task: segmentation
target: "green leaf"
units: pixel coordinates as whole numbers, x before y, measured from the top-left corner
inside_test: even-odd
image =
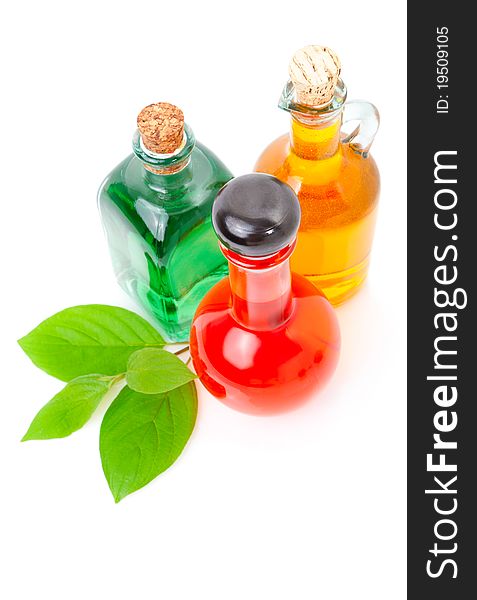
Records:
[[[197,377],[177,356],[159,348],[145,348],[135,352],[130,356],[127,367],[126,380],[129,387],[133,390],[147,394],[154,394],[163,393],[181,386],[193,380]]]
[[[163,394],[142,394],[125,387],[113,402],[104,416],[100,433],[100,449],[103,471],[116,502],[144,486],[174,463],[182,451],[193,430],[197,413],[197,394],[193,382]]]
[[[80,376],[70,382],[37,413],[22,441],[35,440],[40,440],[65,437],[81,428],[89,419],[113,384],[114,379],[105,377],[101,375]]]
[[[137,314],[122,308],[104,305],[84,305],[65,309],[44,321],[26,336],[19,340],[19,344],[35,365],[51,375],[67,382],[76,377],[93,373],[99,373],[105,375],[116,375],[126,371],[128,358],[133,352],[146,346],[163,346],[165,342],[160,335],[150,324]]]

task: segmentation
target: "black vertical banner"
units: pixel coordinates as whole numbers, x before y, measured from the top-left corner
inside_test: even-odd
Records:
[[[471,183],[477,176],[474,111],[475,97],[475,66],[477,31],[473,27],[470,3],[438,0],[430,3],[409,3],[408,20],[408,599],[465,600],[477,596],[477,553],[475,542],[477,431],[476,403],[477,357],[475,299],[475,280],[477,276],[477,186]]]

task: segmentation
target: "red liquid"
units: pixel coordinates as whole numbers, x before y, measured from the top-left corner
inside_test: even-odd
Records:
[[[231,262],[230,276],[217,284],[209,291],[197,309],[191,332],[191,351],[194,367],[204,386],[215,396],[230,407],[243,412],[266,415],[287,411],[297,407],[326,383],[334,371],[338,360],[340,343],[338,324],[333,309],[322,293],[304,278],[295,274],[290,276],[288,259],[272,268],[251,270],[242,268]]]

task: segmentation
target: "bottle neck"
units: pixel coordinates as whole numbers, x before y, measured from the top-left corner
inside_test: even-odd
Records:
[[[223,248],[224,253],[229,262],[229,277],[232,299],[232,309],[235,319],[248,329],[259,330],[272,330],[283,324],[290,316],[292,309],[291,271],[289,262],[289,258],[295,246],[295,242],[286,248],[273,255],[263,258],[245,259]]]
[[[187,186],[187,184],[192,180],[192,170],[190,156],[181,163],[176,164],[172,170],[159,171],[152,169],[145,165],[144,166],[144,176],[149,186],[156,191],[165,193],[175,190],[179,190]]]
[[[145,147],[138,129],[133,138],[133,150],[138,159],[142,162],[145,171],[145,175],[149,182],[162,188],[181,187],[190,177],[191,165],[191,156],[195,146],[195,137],[191,128],[186,123],[184,126],[184,137],[183,144],[177,150],[170,154],[157,154],[149,150]]]
[[[294,153],[301,158],[308,160],[322,160],[327,159],[333,156],[338,152],[340,145],[340,132],[342,117],[341,110],[333,113],[333,117],[327,116],[314,116],[292,113],[291,121],[290,142]]]

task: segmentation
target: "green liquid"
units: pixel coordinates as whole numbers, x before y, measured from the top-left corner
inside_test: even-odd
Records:
[[[188,341],[192,318],[198,305],[207,291],[228,273],[227,263],[219,248],[211,223],[211,208],[217,192],[233,175],[210,150],[197,143],[191,153],[189,162],[179,173],[158,175],[146,170],[142,162],[133,154],[116,167],[101,186],[99,193],[99,207],[109,246],[115,273],[120,286],[157,320],[158,328],[168,341]]]

